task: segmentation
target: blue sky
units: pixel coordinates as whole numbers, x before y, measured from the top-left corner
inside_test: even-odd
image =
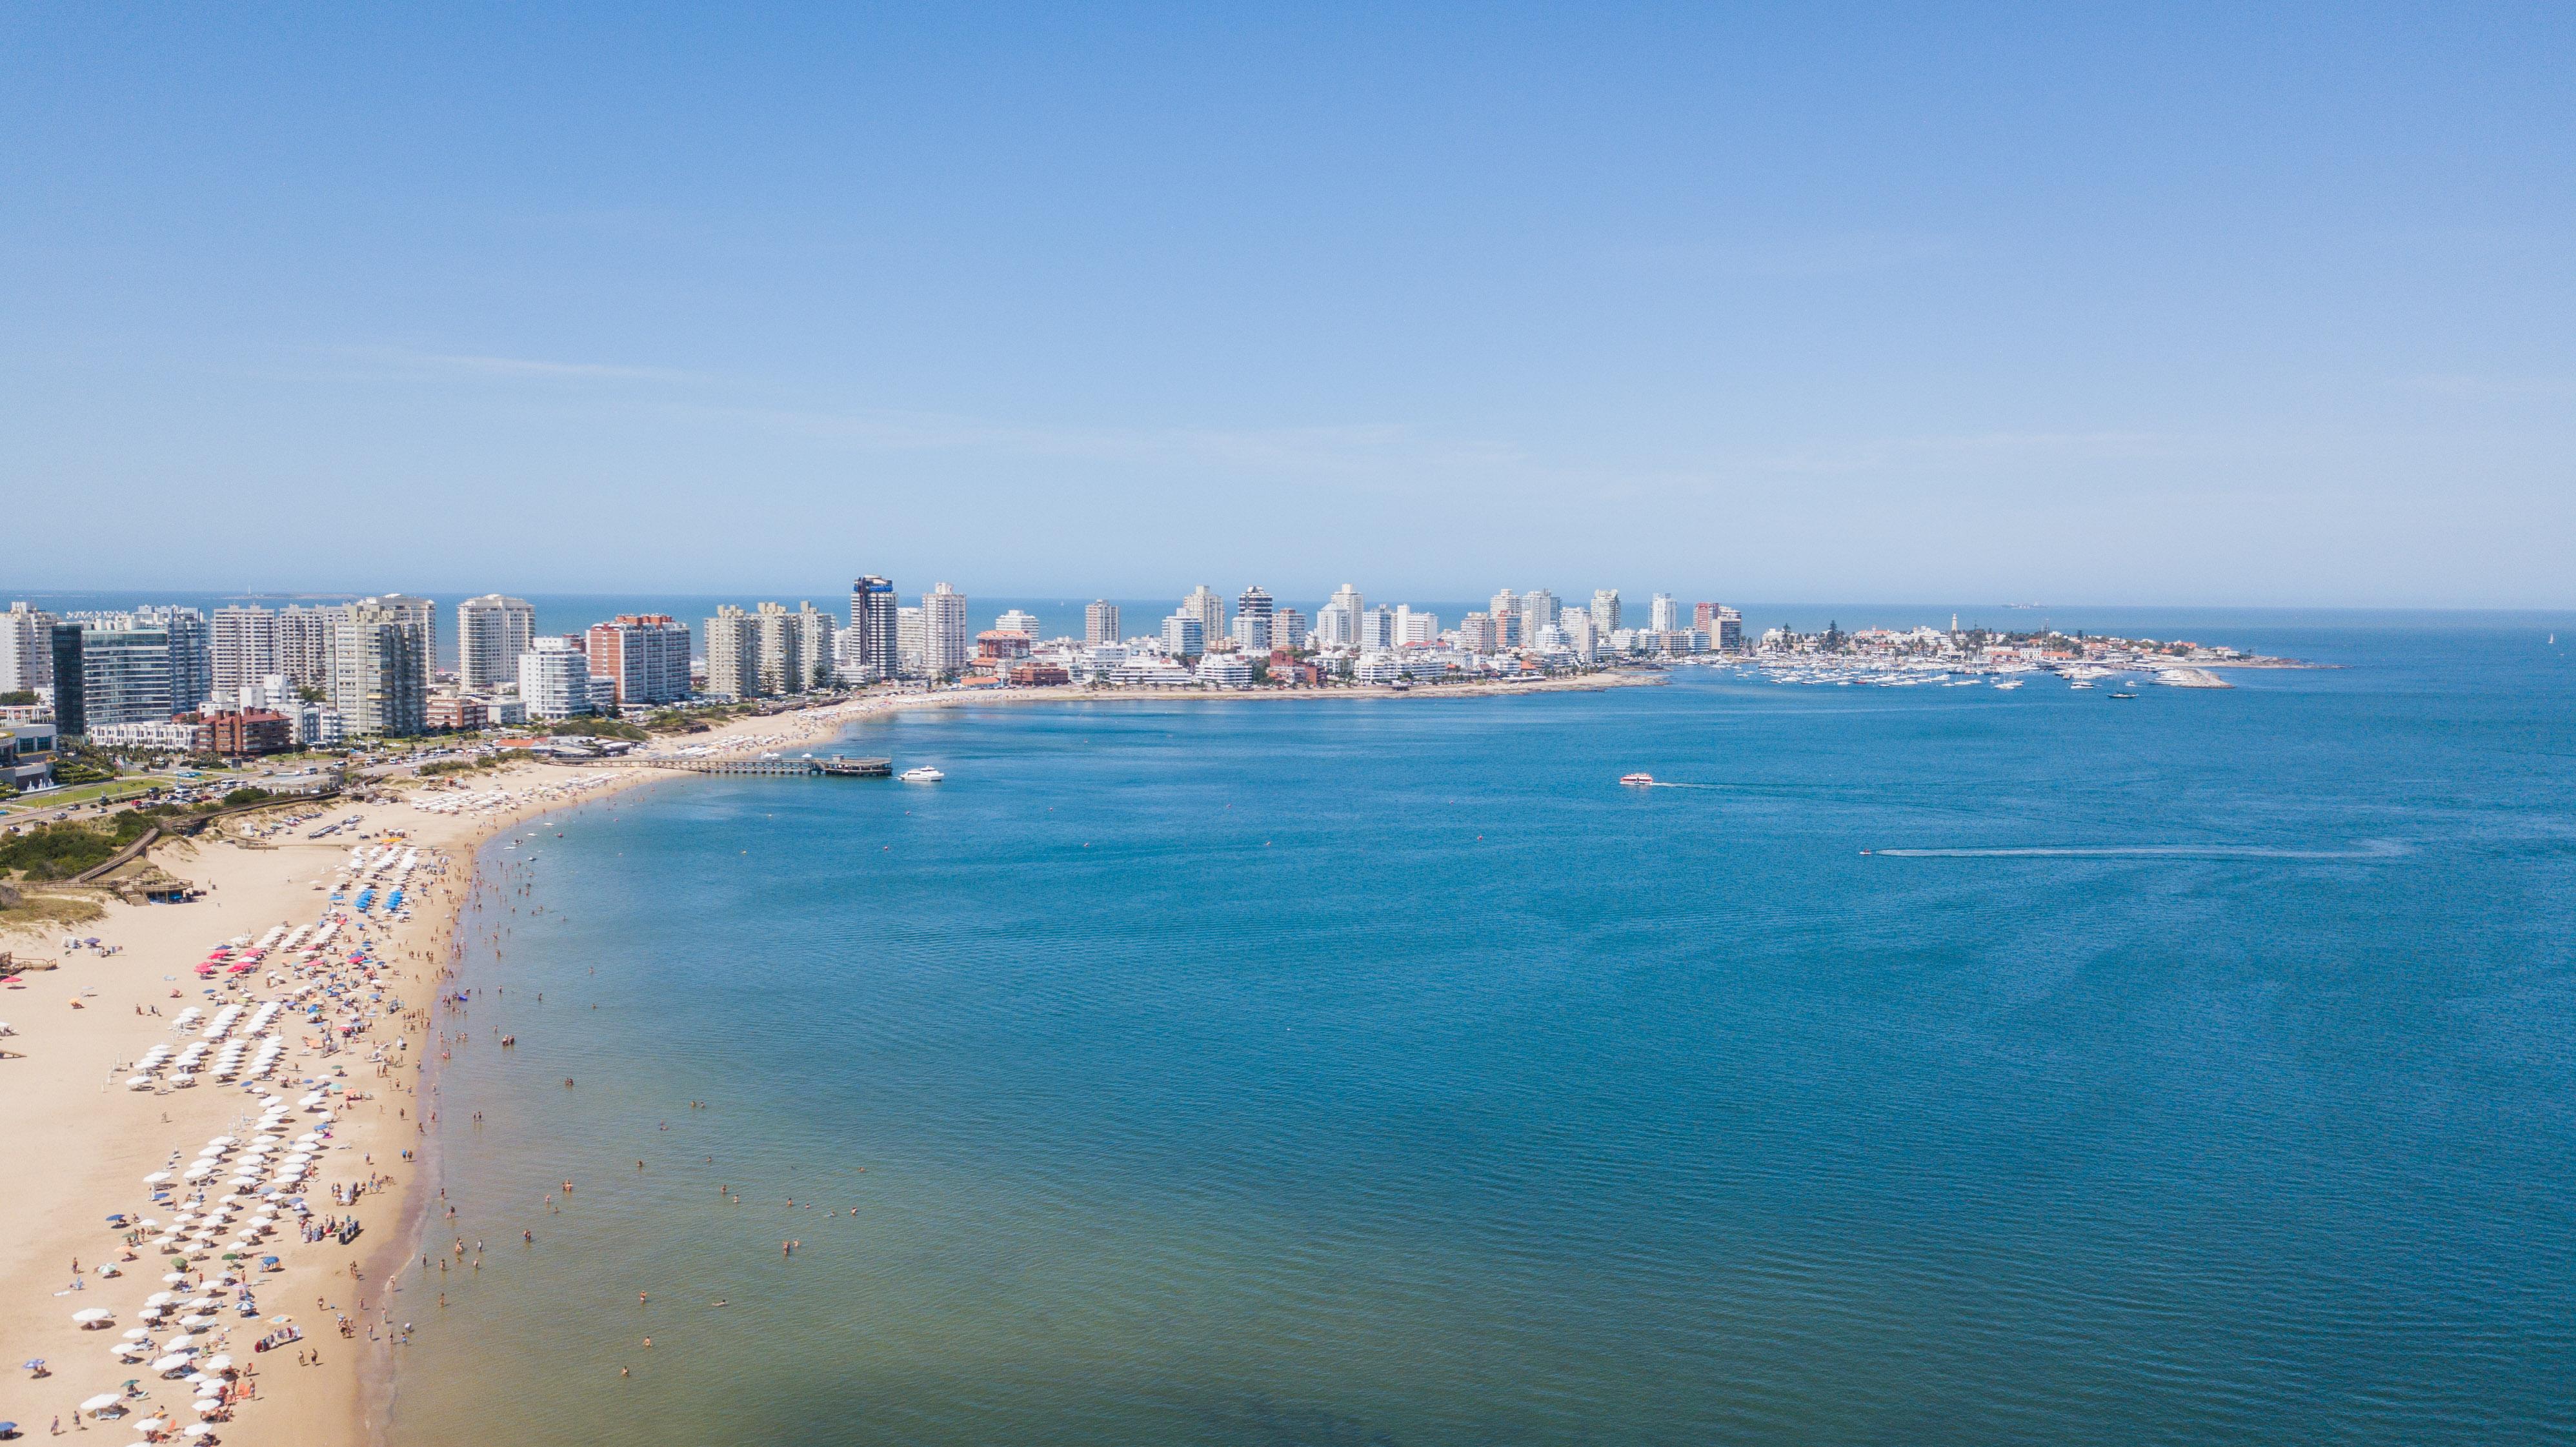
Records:
[[[0,10],[0,482],[14,503],[0,586],[822,590],[862,570],[993,593],[1156,596],[1191,585],[1471,598],[1503,585],[1768,598],[2570,606],[2576,591],[2576,7],[1781,8],[1423,7],[191,8],[19,5]]]

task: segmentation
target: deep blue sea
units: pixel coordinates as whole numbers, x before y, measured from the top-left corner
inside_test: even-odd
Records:
[[[571,1444],[2526,1443],[2576,1438],[2576,633],[2565,620],[2271,618],[2197,632],[2341,668],[2233,674],[2233,691],[1802,687],[1689,669],[1659,687],[1498,699],[977,706],[868,724],[841,746],[946,770],[945,783],[681,779],[558,815],[514,851],[492,846],[462,985],[482,992],[439,1079],[441,1180],[483,1268],[406,1276],[394,1442]],[[1620,788],[1630,769],[1690,788]]]

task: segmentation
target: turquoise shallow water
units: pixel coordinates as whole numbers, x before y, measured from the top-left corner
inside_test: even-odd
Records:
[[[2349,668],[2241,676],[2234,692],[1797,688],[1683,672],[1669,687],[1503,700],[974,708],[871,725],[844,746],[947,769],[943,786],[687,779],[562,814],[528,850],[486,854],[503,957],[477,952],[460,982],[480,991],[441,1083],[443,1179],[484,1270],[407,1278],[395,1443],[534,1442],[1137,1443],[2539,1441],[2576,1435],[2576,968],[2576,676],[2536,629],[2457,625],[2233,634]],[[1619,789],[1631,768],[1697,788]]]

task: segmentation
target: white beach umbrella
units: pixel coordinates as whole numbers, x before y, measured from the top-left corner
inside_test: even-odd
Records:
[[[164,1290],[153,1294],[146,1299],[145,1303],[146,1307],[158,1307],[165,1306],[178,1299],[178,1293]]]
[[[231,1371],[234,1359],[228,1354],[217,1354],[207,1357],[200,1365],[202,1370],[210,1374],[221,1373]]]
[[[121,1360],[130,1363],[138,1361],[158,1349],[148,1342],[124,1342],[111,1347],[111,1354]]]
[[[121,1409],[122,1399],[119,1395],[112,1393],[104,1393],[85,1400],[79,1404],[78,1410],[83,1413],[97,1415],[108,1413],[112,1409]]]
[[[125,1330],[121,1335],[129,1341],[145,1339],[150,1335],[149,1329],[138,1327]]]
[[[88,1308],[73,1313],[71,1318],[75,1323],[87,1328],[98,1326],[112,1320],[113,1312],[103,1308]]]
[[[172,1336],[164,1344],[165,1350],[174,1353],[185,1353],[195,1350],[199,1344],[193,1335],[183,1332]]]
[[[163,1282],[168,1285],[179,1285],[187,1282],[189,1278],[185,1272],[173,1272],[164,1275]]]

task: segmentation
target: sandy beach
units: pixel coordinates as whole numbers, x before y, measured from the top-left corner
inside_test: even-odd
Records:
[[[461,781],[400,781],[395,802],[327,801],[314,822],[251,840],[224,829],[153,847],[151,862],[207,891],[186,905],[106,904],[106,917],[74,929],[0,937],[0,947],[56,967],[30,970],[0,992],[0,1096],[0,1154],[18,1165],[0,1177],[0,1340],[0,1417],[28,1433],[122,1431],[157,1414],[175,1430],[195,1422],[189,1385],[113,1355],[170,1264],[150,1241],[134,1247],[108,1216],[169,1217],[187,1198],[155,1205],[145,1180],[225,1135],[247,1141],[262,1091],[296,1101],[319,1079],[358,1098],[339,1102],[303,1189],[314,1219],[355,1214],[365,1229],[352,1245],[298,1241],[293,1217],[245,1255],[281,1257],[277,1271],[245,1272],[260,1311],[239,1317],[217,1261],[198,1256],[216,1324],[199,1329],[201,1351],[230,1357],[235,1375],[216,1437],[294,1447],[381,1439],[395,1332],[435,1302],[384,1290],[416,1251],[433,1161],[406,1160],[435,1104],[436,998],[481,842],[517,822],[671,774],[648,766],[515,764]],[[282,977],[268,960],[248,992],[225,992],[252,1008],[316,982],[354,936],[371,940],[383,1005],[332,1018],[361,1028],[326,1057],[324,1029],[287,1016],[277,1073],[251,1092],[237,1084],[129,1089],[134,1064],[156,1046],[181,1047],[199,1032],[173,1028],[185,1008],[215,1009],[193,967],[219,944],[322,921],[340,915],[349,934],[304,974]],[[753,754],[827,739],[861,717],[901,710],[993,703],[1423,698],[1611,687],[1655,678],[1604,674],[1526,684],[1217,693],[1056,688],[876,694],[808,710],[745,718],[652,744],[649,753]],[[376,849],[391,841],[420,855],[407,920],[361,917],[328,905],[330,884],[346,878],[353,843]],[[147,1391],[112,1421],[77,1409],[131,1380]],[[303,1335],[293,1346],[254,1354],[253,1340],[291,1326]],[[349,1208],[330,1200],[331,1184],[365,1181],[369,1189]],[[99,950],[59,948],[67,932],[99,940]],[[85,1330],[74,1313],[104,1308],[110,1319]],[[278,1131],[308,1130],[312,1117],[299,1110]],[[329,838],[307,838],[322,822],[346,820]],[[50,1373],[39,1378],[18,1364],[39,1358]]]

